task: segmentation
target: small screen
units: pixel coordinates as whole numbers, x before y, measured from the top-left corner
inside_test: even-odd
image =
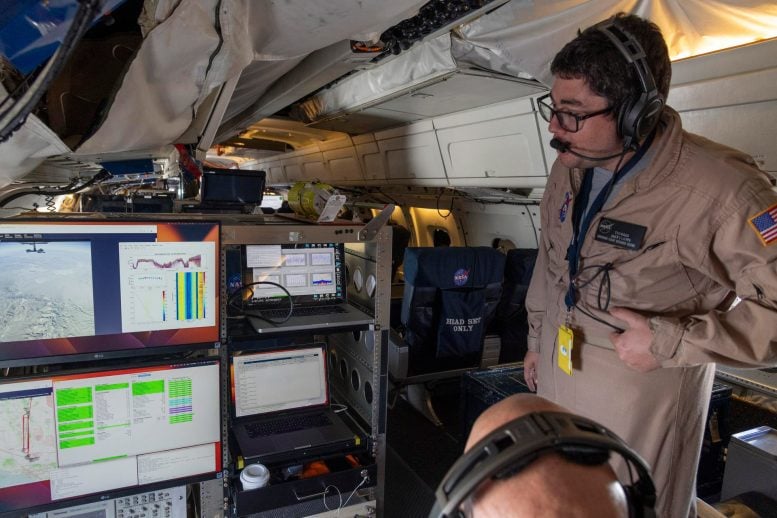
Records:
[[[293,298],[295,304],[303,304],[342,302],[344,294],[343,289],[344,270],[343,259],[344,249],[341,243],[304,243],[306,244],[262,245],[246,245],[244,251],[245,283],[268,282],[268,284],[257,284],[251,287],[253,294],[248,302],[257,306],[271,305],[282,302],[286,292],[274,284],[282,285]]]
[[[164,346],[211,346],[219,340],[218,290],[219,286],[219,224],[213,222],[111,221],[91,222],[58,220],[4,223],[0,225],[0,329],[0,365],[48,363],[87,356],[93,358]]]
[[[233,392],[236,417],[328,404],[328,395],[326,381],[326,365],[323,346],[318,347],[240,355],[233,358]]]
[[[0,434],[4,446],[0,451],[0,513],[54,504],[70,506],[70,501],[98,495],[106,496],[106,492],[165,481],[215,476],[221,469],[219,366],[218,360],[174,364],[140,366],[135,368],[63,375],[0,384]]]
[[[245,171],[230,169],[211,169],[203,171],[201,198],[203,202],[217,202],[251,204],[258,204],[262,202],[263,193],[265,182],[265,171]]]

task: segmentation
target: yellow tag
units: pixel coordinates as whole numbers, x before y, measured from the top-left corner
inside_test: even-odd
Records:
[[[574,339],[574,334],[571,328],[565,325],[559,327],[558,336],[558,349],[557,360],[559,368],[568,375],[572,376],[572,354]]]

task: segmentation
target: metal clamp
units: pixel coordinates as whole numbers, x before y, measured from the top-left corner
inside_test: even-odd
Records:
[[[367,241],[373,239],[380,229],[387,223],[395,208],[395,204],[387,204],[379,214],[368,222],[358,233],[357,237],[359,241]]]

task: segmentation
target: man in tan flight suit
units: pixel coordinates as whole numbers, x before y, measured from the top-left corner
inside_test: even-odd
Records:
[[[540,395],[607,426],[638,451],[651,466],[658,494],[657,517],[695,516],[695,477],[716,362],[742,367],[777,364],[777,197],[767,178],[747,155],[683,131],[679,114],[664,105],[672,72],[666,45],[658,27],[633,15],[621,15],[583,31],[557,54],[550,67],[555,79],[549,96],[538,99],[540,114],[547,120],[557,154],[541,206],[542,234],[537,262],[527,298],[530,331],[525,364],[526,380]]]

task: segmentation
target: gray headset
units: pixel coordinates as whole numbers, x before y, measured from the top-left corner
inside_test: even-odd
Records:
[[[435,494],[436,499],[428,518],[456,518],[464,515],[459,506],[486,480],[507,478],[519,472],[542,455],[556,453],[573,462],[585,465],[599,465],[608,461],[611,452],[616,452],[626,461],[631,476],[636,475],[636,479],[629,484],[622,484],[627,499],[630,518],[655,518],[656,490],[646,462],[611,431],[595,422],[577,415],[559,412],[534,412],[511,421],[491,433],[477,443],[456,461],[442,480]]]
[[[635,69],[640,83],[641,91],[638,95],[633,95],[629,97],[618,112],[617,121],[617,132],[624,140],[624,148],[634,148],[649,135],[658,123],[665,102],[662,96],[658,91],[653,76],[647,63],[645,51],[633,35],[622,27],[613,19],[609,19],[596,25],[595,28],[605,34],[626,59]]]

